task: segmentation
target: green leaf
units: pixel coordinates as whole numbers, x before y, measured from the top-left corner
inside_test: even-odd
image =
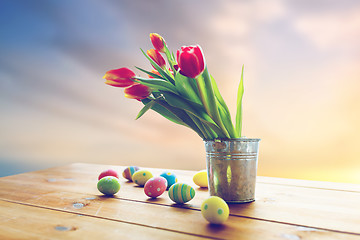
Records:
[[[212,139],[212,136],[208,134],[207,128],[203,122],[201,122],[201,120],[195,116],[189,113],[190,114],[188,114],[191,119],[196,125],[201,132],[203,136],[203,139],[209,140]]]
[[[175,80],[174,82],[173,76],[171,76],[164,71],[157,63],[153,60],[141,49],[142,52],[146,58],[150,61],[151,65],[155,67],[155,68],[159,73],[159,74],[174,85],[175,85]]]
[[[208,71],[206,66],[205,69],[201,75],[196,78],[196,80],[201,100],[206,111],[209,115],[221,129],[223,131],[223,135],[225,135],[225,138],[230,138],[230,136],[225,127],[220,117],[219,111],[218,109],[217,102],[212,85],[212,84],[209,72]]]
[[[166,79],[163,78],[163,77],[149,71],[143,69],[139,67],[135,67],[137,66],[134,67],[141,71],[153,77],[158,79],[159,78],[166,80]]]
[[[208,114],[206,112],[201,105],[197,104],[186,99],[176,94],[169,92],[164,91],[160,91],[164,96],[165,97],[165,101],[172,106],[182,109],[196,117],[201,121],[208,127],[214,130],[217,135],[217,137],[222,138],[228,138],[224,133]]]
[[[176,118],[180,119],[183,124],[181,124],[190,128],[196,132],[202,139],[205,139],[206,137],[203,132],[203,131],[199,129],[198,125],[193,117],[183,110],[172,106],[167,103],[166,101],[162,100],[155,100],[157,101],[157,105],[154,105],[154,107],[161,107],[163,111],[164,109],[173,115],[177,117]],[[167,116],[166,116],[161,113],[160,114],[167,118]],[[152,108],[156,111],[158,111],[158,109]]]
[[[150,108],[174,123],[188,127],[194,131],[203,139],[205,139],[205,137],[202,132],[192,120],[187,113],[183,110],[170,106],[166,101],[158,99],[151,100],[147,99],[143,99],[142,101],[145,105],[151,102],[152,101],[154,101],[154,105]],[[159,94],[155,94],[157,98]]]
[[[152,100],[146,104],[145,105],[142,109],[141,109],[136,118],[136,120],[138,119],[150,109],[152,108],[155,103],[155,102],[156,101]]]
[[[218,105],[219,109],[219,114],[222,121],[222,122],[227,130],[230,136],[230,138],[237,138],[237,135],[233,123],[232,125],[231,116],[230,117],[229,112],[220,104]]]
[[[242,101],[244,90],[243,80],[244,64],[242,67],[241,77],[238,89],[237,98],[237,105],[236,122],[236,130],[238,134],[239,137],[241,137],[242,119]]]
[[[156,90],[161,90],[168,91],[172,92],[177,93],[177,92],[176,88],[172,84],[165,80],[161,79],[155,79],[157,78],[152,79],[148,79],[139,77],[135,77],[136,81],[140,83]]]
[[[154,100],[145,99],[141,100],[145,105],[152,101],[154,101],[154,105],[150,108],[155,111],[164,117],[173,122],[177,124],[183,125],[187,126],[187,124],[180,118],[164,107],[162,106],[157,102]]]
[[[220,117],[226,129],[230,136],[230,138],[236,138],[238,137],[231,119],[231,115],[229,109],[218,88],[215,80],[211,75],[211,81],[216,99],[217,99]]]
[[[175,76],[176,74],[176,70],[175,70],[174,66],[176,63],[174,56],[172,56],[169,50],[167,45],[165,44],[164,43],[165,50],[165,54],[172,70],[173,70]]]
[[[175,86],[178,92],[183,96],[192,101],[196,103],[201,104],[201,100],[200,99],[199,94],[195,80],[192,78],[187,77],[182,75],[181,73],[177,73],[175,77]]]

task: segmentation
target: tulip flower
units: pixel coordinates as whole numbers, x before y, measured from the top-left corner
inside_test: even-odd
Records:
[[[106,79],[105,82],[107,84],[116,87],[128,87],[134,84],[134,82],[132,79],[136,76],[134,72],[127,68],[119,68],[121,69],[116,69],[110,70],[106,72],[103,78]]]
[[[141,100],[147,98],[151,93],[151,89],[145,85],[139,84],[135,84],[129,87],[124,90],[125,96],[126,97],[132,99]]]
[[[160,73],[156,70],[151,70],[151,74],[152,73],[160,77],[161,78],[162,77]],[[171,68],[169,68],[169,73],[173,75],[173,70],[172,72]],[[154,76],[148,74],[148,77],[150,78],[154,78],[156,77],[152,77]]]
[[[150,33],[150,39],[155,49],[159,51],[160,52],[165,53],[165,49],[166,43],[162,36],[158,35],[160,34],[154,33]]]
[[[161,75],[158,71],[154,70],[152,70],[151,73],[158,75],[160,78],[161,76]],[[150,78],[155,78],[153,76],[149,75],[147,76]]]
[[[165,60],[161,55],[159,51],[155,49],[151,49],[147,51],[147,55],[154,61],[163,69],[165,68],[166,64]]]
[[[185,46],[181,47],[181,49],[177,51],[177,59],[178,65],[180,69],[180,73],[185,76],[192,78],[194,78],[201,74],[204,71],[205,67],[205,60],[203,55],[202,50],[199,45],[195,45],[197,46]]]

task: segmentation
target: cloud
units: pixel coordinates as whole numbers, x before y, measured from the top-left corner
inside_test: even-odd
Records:
[[[335,9],[324,13],[322,12],[318,12],[310,14],[304,14],[294,19],[294,29],[296,30],[319,49],[326,50],[333,48],[341,49],[358,45],[358,43],[360,36],[360,8],[351,9],[351,8],[344,11],[338,11]]]

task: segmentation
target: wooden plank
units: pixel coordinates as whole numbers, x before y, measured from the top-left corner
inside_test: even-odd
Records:
[[[353,232],[359,234],[360,217],[360,209],[358,204],[360,201],[360,194],[355,192],[337,191],[287,185],[263,183],[259,182],[257,185],[257,200],[253,203],[249,204],[231,205],[230,210],[232,215],[248,217],[270,221],[281,222],[299,225],[339,231]],[[67,166],[8,177],[0,179],[3,181],[9,181],[21,183],[37,184],[49,189],[98,195],[96,187],[97,175],[103,170],[111,167],[120,172],[124,169],[120,166],[95,165],[93,164],[73,164]],[[195,199],[192,200],[188,206],[194,209],[200,209],[201,203],[208,195],[207,190],[201,189],[194,186],[192,179],[194,172],[190,171],[178,171],[173,171],[178,175],[179,181],[189,183],[195,187],[196,191]],[[142,193],[142,188],[134,187],[134,184],[121,179],[122,183],[122,188],[117,196],[120,198],[145,202],[149,199]],[[157,199],[156,204],[171,205],[171,200],[166,197]],[[164,170],[158,169],[150,169],[155,174],[159,174]]]
[[[266,184],[293,186],[321,189],[334,190],[356,192],[360,192],[360,184],[340,183],[335,182],[315,181],[306,180],[292,179],[270,177],[258,176],[257,179],[257,183],[261,184],[265,183]],[[94,176],[103,170],[110,168],[117,170],[121,173],[125,167],[124,166],[114,165],[86,164],[88,163],[76,163],[67,165],[48,169],[36,171],[31,173],[35,173],[46,174],[51,178],[51,173],[54,172],[58,174],[59,172],[64,173],[64,172],[81,173],[87,174],[92,173],[96,173],[92,175]],[[180,176],[181,176],[184,181],[188,182],[192,182],[192,177],[196,171],[180,170],[169,170]],[[165,170],[155,168],[145,167],[147,169],[155,173],[159,174]]]
[[[258,176],[257,178],[257,182],[260,183],[276,184],[279,185],[294,186],[312,188],[321,189],[336,190],[341,191],[360,192],[360,184],[343,183],[337,182],[314,181],[307,180],[293,179],[278,178],[270,177]]]
[[[90,217],[80,214],[69,213],[8,202],[0,200],[0,239],[90,239],[143,239],[145,235],[147,239],[177,239],[181,240],[186,239],[205,239],[202,237],[186,234],[147,227],[99,218]]]
[[[231,216],[224,226],[216,226],[209,224],[203,219],[199,210],[184,207],[180,207],[175,205],[169,206],[158,204],[154,201],[141,202],[109,197],[98,195],[85,194],[54,190],[50,190],[41,186],[37,186],[7,182],[0,182],[0,196],[15,202],[24,203],[66,212],[84,215],[90,217],[99,217],[110,220],[136,224],[153,228],[165,229],[170,231],[181,232],[200,236],[225,239],[315,239],[358,239],[359,236],[298,226],[257,220],[235,216]],[[17,215],[22,214],[19,211]]]

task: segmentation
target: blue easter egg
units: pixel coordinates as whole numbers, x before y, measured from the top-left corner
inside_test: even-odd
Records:
[[[164,172],[159,176],[164,177],[167,181],[168,185],[167,186],[167,190],[174,184],[179,180],[177,179],[176,175],[171,172],[167,171],[166,171]]]

